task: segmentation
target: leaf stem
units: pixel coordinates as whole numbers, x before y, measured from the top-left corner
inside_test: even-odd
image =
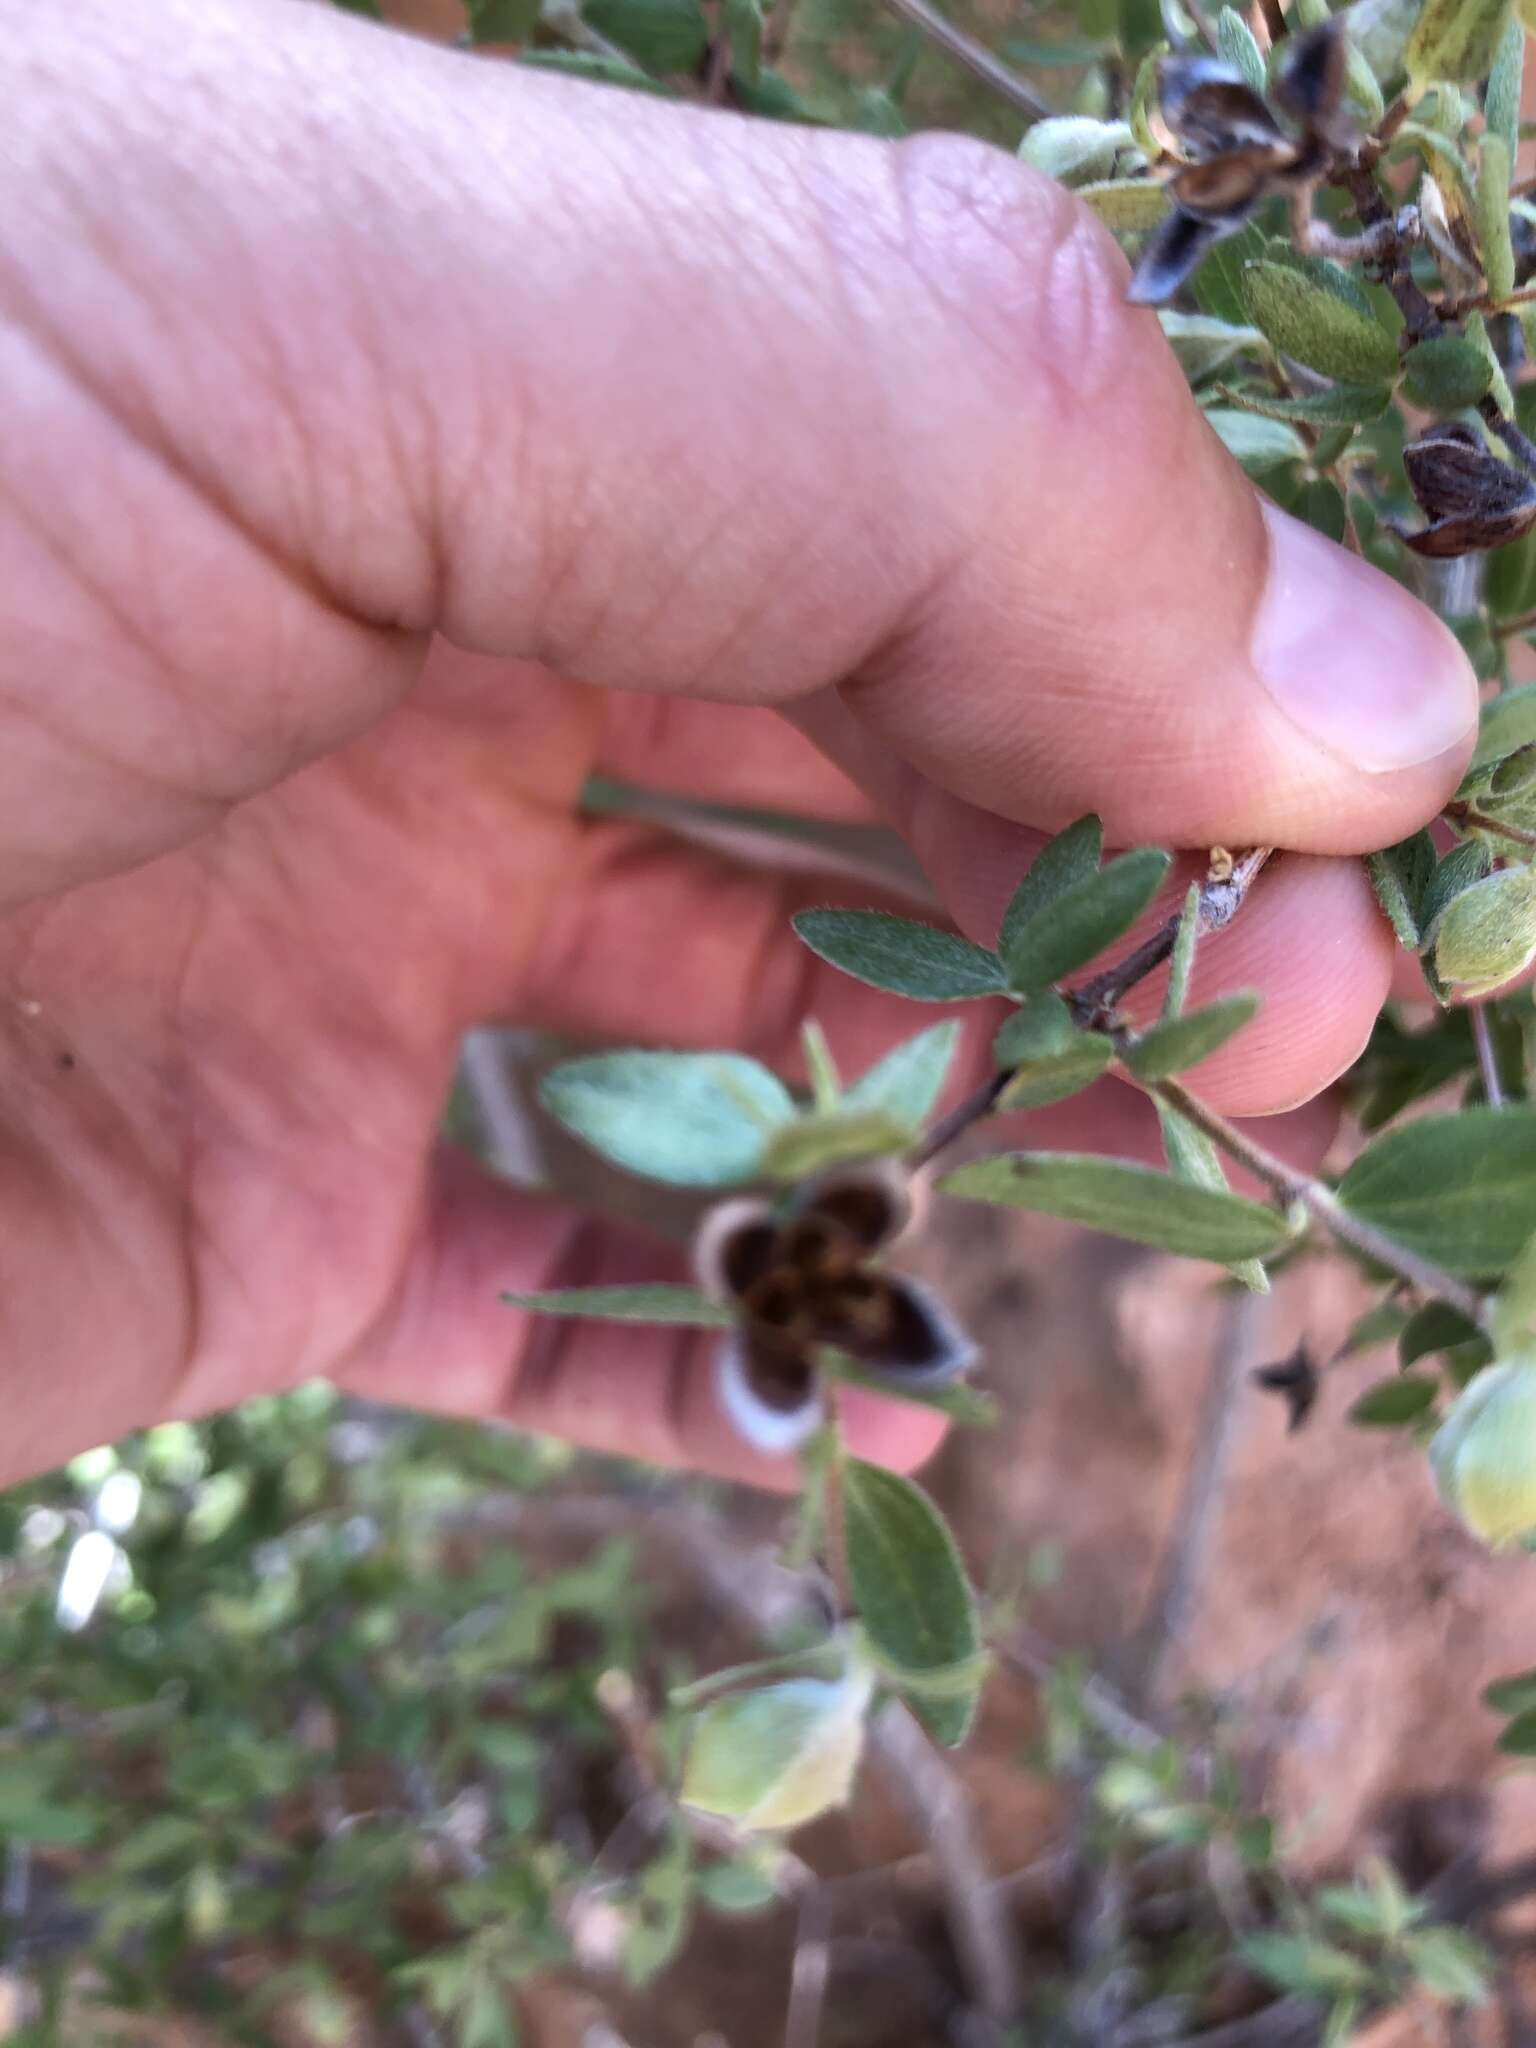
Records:
[[[1033,120],[1050,116],[1055,110],[1020,77],[985,46],[932,8],[926,0],[885,0],[890,9],[922,32],[926,37]]]
[[[1470,1008],[1471,1029],[1484,1087],[1485,1100],[1490,1108],[1497,1110],[1506,1107],[1506,1100],[1498,1067],[1497,1051],[1493,1043],[1489,1011],[1483,1004],[1472,1004]]]
[[[1463,829],[1475,829],[1497,835],[1524,846],[1536,847],[1536,831],[1514,825],[1488,816],[1478,811],[1469,803],[1452,803],[1445,806],[1443,813],[1447,820]]]
[[[1127,993],[1171,957],[1184,914],[1182,907],[1123,960],[1078,988],[1063,992],[1079,1023],[1090,1029],[1106,1029],[1113,1023],[1115,1010]],[[1238,913],[1254,880],[1270,857],[1272,848],[1253,848],[1233,858],[1218,849],[1200,889],[1199,932],[1205,935],[1225,928]],[[923,1167],[994,1110],[1019,1070],[1017,1066],[1000,1069],[934,1126],[907,1158],[912,1172]]]
[[[1213,1143],[1254,1175],[1283,1203],[1297,1203],[1343,1243],[1407,1281],[1424,1296],[1449,1301],[1480,1328],[1488,1328],[1488,1313],[1483,1298],[1453,1275],[1404,1246],[1346,1208],[1324,1183],[1288,1165],[1236,1128],[1174,1080],[1147,1085],[1145,1089],[1199,1128]]]

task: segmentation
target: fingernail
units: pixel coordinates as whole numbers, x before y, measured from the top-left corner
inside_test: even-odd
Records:
[[[1263,505],[1271,543],[1269,576],[1255,626],[1252,654],[1259,673],[1283,712],[1310,737],[1361,770],[1379,774],[1430,761],[1469,741],[1477,723],[1479,694],[1475,673],[1450,631],[1391,578],[1270,504]]]

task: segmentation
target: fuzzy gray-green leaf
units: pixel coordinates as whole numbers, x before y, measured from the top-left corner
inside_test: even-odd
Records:
[[[1004,966],[1010,987],[1019,994],[1032,994],[1066,977],[1096,958],[1128,930],[1155,895],[1169,864],[1169,856],[1155,849],[1141,849],[1120,856],[1100,870],[1068,885],[1010,931]]]
[[[1423,937],[1422,914],[1423,897],[1437,862],[1437,851],[1427,830],[1368,857],[1367,866],[1376,895],[1401,944],[1409,950],[1417,950]]]
[[[739,1054],[625,1051],[566,1062],[545,1076],[539,1088],[542,1101],[559,1121],[603,1156],[632,1172],[677,1185],[718,1186],[748,1181],[758,1173],[769,1137],[796,1116],[795,1104],[782,1083],[762,1065]]]
[[[1375,385],[1394,380],[1398,367],[1397,348],[1346,273],[1339,271],[1337,282],[1331,274],[1337,266],[1313,264],[1304,269],[1284,262],[1264,260],[1246,266],[1241,279],[1249,315],[1281,353],[1328,377],[1359,385]]]
[[[1170,1078],[1209,1057],[1251,1020],[1259,1006],[1258,994],[1243,992],[1224,997],[1200,1009],[1150,1026],[1125,1054],[1125,1064],[1140,1081],[1153,1082]]]
[[[1485,77],[1493,64],[1509,13],[1509,0],[1426,0],[1406,47],[1405,61],[1412,85],[1419,91],[1436,82],[1473,83]]]
[[[888,1469],[849,1459],[843,1467],[842,1517],[848,1575],[859,1620],[882,1664],[891,1672],[946,1673],[975,1664],[981,1645],[975,1598],[950,1529],[921,1489]],[[980,1673],[975,1684],[950,1697],[914,1694],[911,1705],[940,1741],[951,1744],[963,1739],[973,1717]]]
[[[1485,97],[1485,123],[1487,132],[1502,139],[1512,165],[1518,149],[1526,34],[1522,21],[1512,14],[1505,24],[1488,78]]]
[[[1348,1412],[1348,1419],[1359,1427],[1400,1427],[1423,1417],[1433,1406],[1440,1392],[1438,1380],[1431,1375],[1403,1374],[1379,1382],[1358,1398]]]
[[[1083,1154],[1021,1153],[982,1159],[961,1167],[939,1184],[948,1193],[1049,1214],[1168,1251],[1221,1262],[1272,1255],[1291,1241],[1293,1232],[1284,1218],[1259,1204],[1181,1181],[1136,1163]]]
[[[1264,56],[1255,38],[1240,14],[1231,5],[1222,7],[1216,23],[1218,53],[1223,60],[1240,72],[1251,89],[1263,97],[1267,91],[1267,76]]]
[[[1017,1071],[996,1105],[1000,1111],[1010,1112],[1049,1106],[1080,1092],[1102,1076],[1110,1064],[1115,1050],[1107,1035],[1079,1031],[1067,1045],[1054,1054],[1027,1057],[1018,1062]],[[1007,1026],[998,1038],[1002,1043]]]
[[[844,1099],[846,1108],[881,1111],[910,1126],[915,1131],[922,1126],[941,1094],[960,1037],[959,1021],[950,1019],[929,1028],[896,1046],[849,1088]]]
[[[1501,1110],[1473,1108],[1397,1126],[1376,1139],[1347,1170],[1336,1192],[1350,1212],[1381,1228],[1405,1247],[1460,1274],[1477,1276],[1502,1274],[1536,1231],[1536,1108],[1514,1103]]]
[[[1248,473],[1256,475],[1306,457],[1307,447],[1296,427],[1288,423],[1235,407],[1207,409],[1205,417],[1228,451]]]
[[[998,956],[956,934],[883,912],[827,909],[802,912],[793,919],[794,929],[805,944],[829,963],[868,985],[918,1000],[946,1002],[979,998],[1003,992],[1007,988]]]
[[[1493,300],[1505,299],[1515,286],[1515,266],[1509,212],[1512,158],[1507,144],[1501,135],[1486,132],[1480,144],[1477,192],[1477,216],[1483,266]]]
[[[1238,390],[1222,384],[1217,387],[1232,405],[1246,412],[1277,421],[1305,423],[1320,426],[1370,424],[1384,416],[1392,395],[1387,385],[1368,386],[1337,384],[1326,390],[1293,398],[1281,397],[1262,390]]]
[[[1426,941],[1433,937],[1438,920],[1452,901],[1488,873],[1491,861],[1487,847],[1480,840],[1468,840],[1457,846],[1439,860],[1424,889],[1418,913]]]
[[[1172,202],[1164,186],[1148,178],[1094,181],[1077,188],[1077,197],[1089,206],[1101,221],[1113,232],[1129,234],[1146,233],[1157,227],[1170,211]]]
[[[1536,683],[1500,694],[1486,704],[1481,714],[1478,742],[1471,765],[1476,768],[1498,761],[1526,746],[1536,742]]]
[[[1189,1183],[1224,1195],[1230,1192],[1226,1170],[1211,1139],[1180,1112],[1154,1096],[1167,1163],[1174,1176]],[[1262,1263],[1252,1258],[1225,1262],[1230,1273],[1252,1292],[1268,1293],[1270,1284]]]
[[[1016,888],[1004,912],[999,931],[998,953],[1006,961],[1020,933],[1033,917],[1068,888],[1098,872],[1102,854],[1102,827],[1099,819],[1090,813],[1052,837],[1038,852]]]
[[[1405,400],[1423,411],[1448,414],[1474,405],[1487,393],[1492,381],[1492,368],[1481,349],[1461,335],[1444,334],[1419,343],[1406,357],[1402,389]]]

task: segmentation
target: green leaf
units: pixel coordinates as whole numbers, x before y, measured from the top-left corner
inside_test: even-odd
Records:
[[[1510,1265],[1491,1310],[1491,1328],[1493,1343],[1503,1353],[1528,1346],[1536,1329],[1536,1236]]]
[[[671,97],[671,89],[639,68],[628,65],[621,59],[592,51],[557,49],[524,49],[517,62],[529,68],[551,71],[593,83],[604,84],[663,97]]]
[[[1456,412],[1475,405],[1487,393],[1492,381],[1492,369],[1481,349],[1461,335],[1445,334],[1418,343],[1406,357],[1402,389],[1405,401],[1422,410],[1440,414]]]
[[[764,19],[758,0],[724,0],[723,19],[730,44],[732,77],[750,85],[757,83],[760,78]]]
[[[1187,891],[1170,959],[1169,975],[1162,1011],[1163,1021],[1170,1021],[1181,1016],[1185,1008],[1200,930],[1202,891],[1199,883],[1192,883]]]
[[[1468,840],[1454,848],[1437,863],[1424,888],[1419,908],[1419,914],[1424,940],[1432,940],[1439,917],[1455,898],[1487,874],[1490,866],[1490,855],[1486,846],[1479,840]]]
[[[1409,1311],[1393,1300],[1389,1299],[1377,1303],[1352,1325],[1338,1354],[1341,1359],[1397,1340],[1410,1319]]]
[[[646,71],[675,76],[691,75],[704,60],[710,38],[700,0],[585,0],[581,16],[588,26],[630,55]]]
[[[1022,1060],[998,1103],[998,1110],[1008,1112],[1045,1107],[1076,1095],[1102,1076],[1112,1061],[1114,1048],[1107,1036],[1097,1033],[1079,1032],[1068,1046],[1056,1054]],[[998,1040],[1003,1041],[1006,1025]]]
[[[1456,895],[1438,920],[1434,945],[1434,964],[1441,981],[1462,996],[1477,997],[1504,986],[1536,959],[1536,868],[1516,866],[1493,872]]]
[[[1495,59],[1509,14],[1509,0],[1426,0],[1405,50],[1405,62],[1412,85],[1418,92],[1438,81],[1472,84],[1486,77]]]
[[[1510,164],[1514,163],[1518,150],[1526,34],[1521,22],[1512,15],[1505,24],[1487,83],[1485,98],[1485,123],[1487,132],[1500,138],[1506,149]]]
[[[1239,1951],[1252,1968],[1283,1990],[1311,1996],[1329,1997],[1370,1983],[1370,1970],[1366,1963],[1343,1949],[1311,1936],[1265,1932],[1244,1937]]]
[[[1369,65],[1375,77],[1384,84],[1393,81],[1401,72],[1406,45],[1422,0],[1354,0],[1341,16],[1347,26],[1350,41]]]
[[[1264,256],[1269,248],[1268,239],[1256,224],[1251,223],[1237,234],[1218,242],[1196,272],[1191,282],[1194,297],[1202,312],[1234,325],[1249,325],[1250,317],[1242,287],[1242,273],[1245,265]]]
[[[1536,683],[1502,693],[1483,706],[1481,715],[1479,737],[1472,764],[1475,768],[1499,761],[1523,747],[1536,742]]]
[[[946,1020],[921,1032],[897,1046],[863,1074],[846,1093],[847,1108],[881,1111],[917,1131],[930,1115],[942,1091],[959,1041],[960,1027],[957,1020]]]
[[[1126,1066],[1139,1079],[1148,1083],[1166,1079],[1198,1064],[1220,1048],[1256,1014],[1260,999],[1256,993],[1235,993],[1198,1010],[1157,1024],[1141,1034],[1124,1056]]]
[[[1483,265],[1491,296],[1496,300],[1506,298],[1515,286],[1515,266],[1510,223],[1511,154],[1502,136],[1485,132],[1480,144],[1477,192],[1477,218]]]
[[[1422,941],[1422,901],[1437,862],[1437,850],[1428,831],[1420,831],[1410,838],[1368,857],[1367,867],[1376,895],[1401,944],[1410,951],[1417,951]]]
[[[1406,1323],[1398,1339],[1398,1358],[1400,1367],[1406,1369],[1422,1358],[1442,1354],[1456,1357],[1459,1362],[1485,1364],[1492,1357],[1492,1349],[1483,1333],[1450,1303],[1436,1300],[1425,1303]]]
[[[904,1150],[915,1134],[915,1128],[906,1118],[879,1107],[861,1108],[847,1103],[829,1111],[809,1111],[776,1129],[762,1150],[759,1177],[782,1183],[795,1183],[843,1162],[891,1155]]]
[[[1254,389],[1235,389],[1221,383],[1220,392],[1235,407],[1272,420],[1323,425],[1372,424],[1383,417],[1392,398],[1389,387],[1338,384],[1325,391],[1289,398]]]
[[[807,1019],[801,1025],[801,1041],[813,1106],[817,1111],[832,1111],[842,1106],[843,1088],[840,1072],[823,1029],[815,1019]]]
[[[1211,1139],[1178,1111],[1154,1097],[1168,1166],[1176,1178],[1223,1195],[1230,1192],[1226,1171]],[[1262,1264],[1252,1258],[1227,1262],[1227,1270],[1249,1290],[1260,1294],[1269,1292],[1269,1279]]]
[[[1108,181],[1119,153],[1133,145],[1132,131],[1126,122],[1101,120],[1082,115],[1063,115],[1039,119],[1027,129],[1017,151],[1022,160],[1047,176],[1069,186]]]
[[[1229,452],[1249,474],[1257,474],[1306,457],[1308,447],[1295,427],[1284,422],[1236,408],[1209,408],[1204,416]]]
[[[928,925],[876,911],[828,910],[803,911],[793,919],[794,929],[805,944],[820,957],[863,983],[916,1000],[945,1002],[979,998],[1003,992],[1007,987],[997,955],[959,936]]]
[[[823,1369],[829,1377],[879,1393],[885,1401],[899,1400],[945,1415],[956,1428],[995,1429],[1001,1414],[997,1403],[989,1394],[959,1379],[946,1385],[921,1386],[901,1383],[862,1368],[844,1355],[829,1350],[823,1354]]]
[[[1191,314],[1160,307],[1157,319],[1188,381],[1195,384],[1244,353],[1251,353],[1267,359],[1271,354],[1270,345],[1261,331],[1250,325],[1236,325],[1202,314]],[[1222,386],[1225,396],[1234,396]]]
[[[1059,995],[1047,992],[1027,1000],[1008,1017],[995,1035],[993,1047],[995,1062],[1001,1069],[1023,1062],[1050,1058],[1072,1049],[1080,1037],[1069,1006]]]
[[[102,1830],[103,1816],[92,1809],[78,1804],[52,1803],[41,1797],[29,1801],[23,1798],[0,1802],[0,1839],[53,1847],[77,1847],[95,1840]]]
[[[1479,2005],[1491,1997],[1493,1962],[1485,1948],[1466,1930],[1446,1927],[1433,1927],[1407,1933],[1401,1940],[1400,1953],[1424,1990],[1434,1997],[1456,2005]]]
[[[1501,1110],[1471,1108],[1393,1128],[1374,1140],[1346,1172],[1337,1190],[1340,1201],[1353,1214],[1379,1227],[1407,1248],[1462,1275],[1496,1275],[1512,1264],[1536,1229],[1536,1109],[1516,1103]]]
[[[1100,820],[1090,813],[1047,841],[1035,857],[1016,888],[1003,915],[998,936],[998,953],[1006,962],[1021,933],[1035,915],[1059,898],[1066,889],[1098,873],[1102,852],[1102,828]]]
[[[1517,1713],[1501,1733],[1497,1746],[1502,1753],[1519,1756],[1536,1756],[1536,1706]]]
[[[595,1150],[627,1170],[676,1185],[719,1186],[750,1180],[759,1172],[768,1137],[796,1117],[794,1102],[781,1082],[760,1064],[739,1054],[629,1051],[594,1056],[562,1064],[542,1079],[539,1096],[552,1115]]]
[[[728,1328],[732,1320],[730,1311],[691,1286],[653,1283],[621,1286],[599,1286],[523,1293],[504,1292],[500,1299],[513,1308],[546,1315],[662,1325],[693,1325]]]
[[[852,1674],[840,1680],[794,1679],[714,1701],[691,1719],[681,1802],[735,1821],[749,1829],[790,1829],[847,1800],[863,1748],[865,1716],[872,1686],[868,1674]]]
[[[886,1669],[923,1675],[944,1672],[977,1659],[981,1645],[975,1598],[950,1529],[926,1496],[915,1484],[886,1469],[850,1459],[843,1466],[842,1514],[848,1576],[861,1625]],[[975,1685],[951,1698],[914,1697],[914,1708],[938,1740],[951,1745],[963,1739],[973,1718],[980,1677]]]
[[[531,36],[539,18],[539,0],[465,0],[471,39],[476,45],[493,44],[521,44]]]
[[[1069,1153],[1020,1153],[982,1159],[959,1168],[939,1184],[948,1193],[1056,1216],[1181,1255],[1224,1262],[1273,1254],[1290,1242],[1294,1233],[1284,1218],[1254,1202],[1184,1182],[1133,1162]]]
[[[1255,38],[1240,14],[1232,6],[1224,6],[1217,18],[1216,29],[1217,50],[1222,60],[1240,72],[1251,89],[1262,97],[1268,90],[1267,71],[1264,57]]]
[[[1242,274],[1242,287],[1249,316],[1281,353],[1326,376],[1354,384],[1375,385],[1394,380],[1399,367],[1396,345],[1373,315],[1368,301],[1345,271],[1318,258],[1295,264],[1267,259],[1247,265]]]
[[[1481,1694],[1482,1702],[1492,1711],[1504,1716],[1515,1717],[1536,1711],[1536,1669],[1490,1683]]]
[[[741,111],[764,118],[825,128],[836,124],[802,97],[782,74],[765,66],[756,80],[736,79],[733,83],[734,98]]]
[[[1077,187],[1077,197],[1086,203],[1106,226],[1116,233],[1136,234],[1148,232],[1157,227],[1170,210],[1171,200],[1164,186],[1147,178],[1096,181]]]
[[[1439,1381],[1430,1376],[1407,1374],[1380,1381],[1361,1395],[1348,1411],[1348,1419],[1359,1426],[1380,1427],[1399,1427],[1419,1419],[1434,1405],[1439,1393]]]
[[[1159,40],[1141,57],[1137,67],[1132,88],[1128,118],[1135,144],[1151,162],[1162,153],[1163,145],[1151,127],[1151,117],[1157,107],[1161,61],[1170,53],[1167,41]]]
[[[1169,865],[1169,855],[1154,849],[1142,849],[1121,855],[1098,872],[1071,883],[1011,931],[1004,966],[1010,989],[1025,995],[1036,994],[1094,960],[1129,929],[1156,894]]]
[[[758,1912],[775,1903],[778,1896],[772,1883],[761,1869],[750,1863],[732,1862],[710,1865],[697,1874],[697,1893],[702,1904],[717,1912],[734,1915]]]

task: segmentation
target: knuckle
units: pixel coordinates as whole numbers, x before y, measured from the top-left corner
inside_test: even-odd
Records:
[[[964,136],[938,133],[911,138],[895,151],[899,191],[911,256],[934,293],[1009,376],[1043,380],[1053,401],[1080,407],[1095,402],[1122,375],[1130,353],[1145,348],[1143,325],[1125,302],[1126,264],[1113,240],[1075,195],[1000,150]]]

